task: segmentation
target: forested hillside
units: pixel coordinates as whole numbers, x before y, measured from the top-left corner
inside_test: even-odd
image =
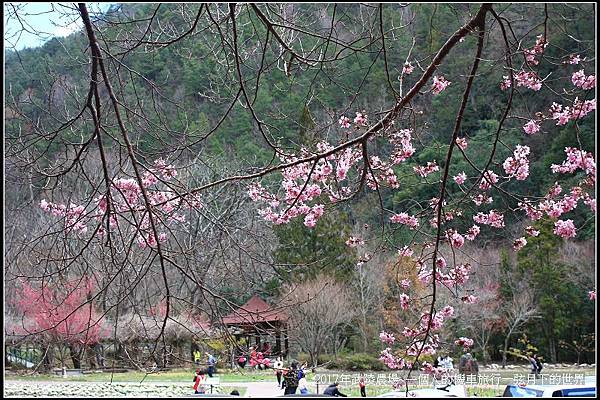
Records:
[[[314,227],[297,219],[284,224],[267,224],[247,193],[252,186],[235,186],[232,180],[215,192],[201,193],[203,206],[200,214],[185,214],[185,228],[172,222],[181,252],[168,248],[162,274],[156,257],[137,250],[132,239],[112,254],[107,247],[77,244],[61,232],[55,239],[43,236],[60,224],[40,208],[40,201],[76,203],[103,195],[105,177],[136,178],[128,157],[133,151],[146,172],[159,157],[178,171],[178,184],[164,186],[179,194],[233,176],[255,174],[288,160],[281,154],[315,153],[323,140],[334,144],[357,136],[358,128],[340,129],[340,117],[364,113],[373,125],[415,86],[440,48],[479,9],[477,4],[388,4],[382,5],[332,4],[245,5],[232,20],[227,4],[114,4],[106,14],[91,17],[121,114],[118,119],[99,71],[98,99],[89,94],[91,46],[85,28],[65,38],[53,38],[39,48],[5,52],[5,196],[8,278],[13,280],[64,273],[59,279],[70,279],[98,264],[105,273],[94,278],[100,309],[114,319],[157,305],[164,297],[162,278],[168,276],[172,309],[179,313],[194,305],[213,320],[257,293],[275,302],[306,282],[329,281],[349,291],[347,320],[337,325],[321,354],[350,351],[377,354],[381,346],[377,338],[383,329],[400,334],[406,323],[398,303],[400,277],[413,282],[411,298],[427,298],[416,271],[398,250],[414,242],[424,243],[436,236],[436,225],[423,218],[418,236],[412,229],[386,229],[390,217],[383,212],[416,214],[428,209],[430,200],[438,197],[463,92],[479,41],[475,28],[457,43],[435,72],[451,83],[438,96],[425,95],[425,88],[401,112],[394,128],[413,128],[415,153],[404,161],[390,166],[398,182],[371,190],[358,170],[347,175],[362,185],[358,192],[328,210]],[[452,229],[467,232],[478,213],[503,208],[505,229],[482,228],[477,241],[469,242],[454,257],[472,265],[474,273],[462,289],[439,295],[456,309],[456,318],[446,327],[449,337],[468,335],[476,340],[473,350],[479,358],[500,360],[508,350],[510,358],[532,343],[547,359],[576,361],[578,353],[573,350],[594,332],[594,305],[587,293],[594,289],[595,216],[584,203],[568,212],[578,232],[569,242],[553,234],[553,225],[544,219],[533,223],[519,210],[522,199],[542,200],[559,180],[549,169],[565,160],[565,148],[585,149],[595,157],[595,114],[562,125],[539,115],[556,101],[579,68],[595,75],[594,5],[501,4],[494,7],[511,24],[510,43],[520,50],[533,47],[539,34],[549,43],[536,70],[545,85],[543,90],[501,90],[508,73],[504,36],[495,19],[489,17],[480,62],[457,135],[468,140],[468,148],[450,154],[449,178],[475,166],[502,174],[503,163],[517,145],[529,146],[529,179],[504,181],[493,194],[494,204],[463,203]],[[382,134],[369,139],[369,150],[383,158],[392,156],[395,146]],[[514,238],[529,224],[541,232],[516,253],[513,248]],[[519,323],[507,306],[522,300],[532,313]],[[282,173],[260,175],[263,187],[277,192]],[[108,285],[117,278],[126,282],[150,281],[131,292]],[[560,179],[565,191],[587,177],[583,170]],[[448,179],[449,203],[470,191]],[[144,277],[122,276],[113,264],[142,275],[145,264],[157,268]],[[88,104],[99,112],[103,127],[96,133],[94,118],[78,119],[88,113]],[[434,160],[440,168],[423,178],[414,169]],[[525,134],[524,125],[535,118],[543,122],[537,134]],[[593,360],[593,348],[579,349],[580,362]],[[459,300],[470,294],[481,298],[480,307]],[[360,237],[364,246],[348,246],[349,237]],[[69,253],[66,264],[54,258],[61,250]],[[581,53],[583,59],[577,66],[568,61]],[[84,260],[77,258],[90,250],[95,254]],[[594,89],[585,92],[585,101],[594,97]],[[110,297],[119,295],[128,300],[116,302]],[[124,257],[128,248],[139,253]],[[310,353],[300,342],[297,350]],[[101,151],[94,146],[101,135]],[[516,300],[526,292],[532,298]],[[130,144],[120,133],[126,129]]]

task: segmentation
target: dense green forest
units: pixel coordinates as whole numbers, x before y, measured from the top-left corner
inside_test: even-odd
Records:
[[[240,101],[230,101],[240,95],[232,58],[220,49],[222,38],[211,29],[164,47],[119,48],[119,39],[142,29],[150,14],[163,25],[186,31],[200,5],[189,5],[183,13],[177,4],[164,4],[156,11],[152,4],[117,4],[95,21],[100,31],[99,40],[112,46],[114,56],[108,59],[109,69],[120,77],[114,86],[117,94],[129,108],[124,117],[137,153],[149,162],[160,155],[184,166],[201,154],[211,160],[214,171],[227,168],[248,173],[273,164],[275,158],[268,141],[284,148],[313,147],[323,139],[337,139],[342,134],[335,130],[339,116],[364,110],[374,120],[394,102],[398,81],[386,73],[386,64],[397,77],[409,54],[419,72],[476,5],[414,4],[407,8],[392,4],[384,4],[381,18],[386,28],[400,27],[409,15],[413,19],[409,29],[394,31],[385,56],[364,37],[351,45],[361,51],[345,52],[337,44],[320,51],[325,58],[343,54],[337,61],[315,68],[288,58],[289,65],[281,65],[274,40],[260,48],[260,39],[270,35],[255,14],[241,13],[237,19],[238,34],[237,43],[244,57],[240,72],[253,99],[253,109],[266,126],[261,128]],[[356,264],[361,255],[346,246],[344,238],[364,224],[376,226],[382,218],[377,205],[399,212],[415,207],[414,199],[428,200],[438,195],[438,186],[422,184],[412,168],[435,158],[442,169],[457,113],[458,103],[477,42],[475,35],[468,35],[438,69],[452,83],[441,96],[418,98],[413,106],[426,111],[414,115],[422,129],[414,158],[393,168],[400,181],[399,189],[365,190],[320,221],[314,230],[298,222],[271,228],[278,245],[269,253],[277,266],[274,273],[254,288],[269,299],[281,295],[281,288],[292,282],[303,282],[325,275],[350,284],[356,277]],[[82,141],[78,130],[92,130],[86,123],[52,137],[65,120],[52,116],[58,111],[72,117],[81,110],[89,83],[89,45],[83,30],[64,38],[54,38],[37,48],[5,52],[5,156],[7,160],[6,209],[37,206],[44,191],[45,177],[19,168],[31,159],[50,169],[61,163],[73,143]],[[541,222],[536,226],[541,232],[518,257],[508,256],[495,268],[509,270],[513,280],[525,274],[529,286],[517,289],[498,281],[501,301],[508,302],[518,289],[532,291],[541,316],[530,321],[510,340],[510,347],[517,348],[524,333],[547,359],[575,361],[576,354],[567,346],[594,332],[594,303],[585,299],[591,283],[570,278],[572,266],[562,262],[563,240],[551,234],[552,228]],[[531,147],[529,181],[510,181],[504,189],[541,199],[554,184],[556,179],[549,166],[563,162],[565,147],[581,147],[595,154],[595,121],[593,116],[564,126],[544,125],[542,135],[524,136],[520,118],[507,119],[493,163],[499,167],[517,143]],[[503,51],[500,35],[495,31],[488,40],[459,136],[469,138],[468,154],[474,164],[485,165],[509,94],[498,89],[506,70],[500,59]],[[567,48],[570,53],[584,52],[593,60],[588,44],[594,42],[593,13],[562,5],[551,5],[551,12],[565,16],[562,27],[549,27],[547,57],[561,58]],[[589,208],[578,207],[570,215],[578,229],[575,241],[582,247],[595,240],[595,220]],[[510,115],[529,115],[529,110],[547,109],[555,97],[548,91],[540,92],[519,92],[519,102]],[[297,5],[297,26],[321,21],[326,28],[333,9],[324,4]],[[479,245],[485,251],[511,250],[512,240],[503,232],[482,229]],[[506,329],[494,329],[485,349],[475,348],[477,357],[500,360]],[[119,154],[123,146],[112,111],[106,110],[106,146]],[[358,331],[347,328],[346,350],[377,353],[376,331],[365,349]],[[540,66],[540,75],[550,74],[547,83],[558,88],[570,79],[571,69]],[[335,11],[341,23],[355,24],[363,10],[358,4],[338,4]],[[543,12],[538,12],[533,20],[516,23],[517,35],[542,32]],[[506,213],[507,232],[523,226],[522,213]],[[451,176],[470,167],[459,153],[453,153]],[[413,234],[407,230],[388,233],[390,242],[405,243]],[[239,304],[251,296],[249,292],[240,297],[234,288],[223,287],[223,294]],[[463,231],[469,228],[473,214],[482,210],[466,205]],[[506,197],[496,199],[506,209],[517,209],[514,198]],[[528,10],[528,5],[514,6],[508,12],[512,17]],[[380,311],[370,314],[368,325],[380,326]],[[371,146],[389,152],[386,142],[377,138]],[[586,350],[580,361],[592,362],[594,351]],[[287,267],[295,264],[311,265],[299,273]],[[115,23],[125,18],[140,19],[137,23],[122,25]],[[404,77],[408,86],[418,78],[418,73]],[[454,329],[458,335],[467,328],[457,323]],[[440,178],[441,171],[427,177],[433,182]],[[308,49],[314,44],[308,36],[303,44]],[[570,177],[575,183],[584,173]],[[277,180],[267,177],[265,186]],[[380,260],[382,267],[392,259]],[[587,264],[591,260],[570,260]],[[27,148],[26,155],[15,150]],[[135,114],[145,117],[142,124]]]

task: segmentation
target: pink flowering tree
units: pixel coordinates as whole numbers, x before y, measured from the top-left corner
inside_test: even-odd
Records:
[[[97,310],[91,299],[94,288],[93,281],[86,277],[58,284],[37,288],[31,286],[25,281],[21,282],[21,287],[15,300],[16,305],[25,320],[33,321],[29,325],[20,329],[19,334],[26,337],[43,335],[48,343],[65,345],[69,348],[74,367],[81,368],[81,357],[86,346],[93,346],[108,334],[108,327],[102,315]]]

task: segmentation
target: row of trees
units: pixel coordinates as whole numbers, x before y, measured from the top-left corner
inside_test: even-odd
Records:
[[[67,315],[60,315],[48,329],[61,329],[74,337],[89,329],[95,303],[99,314],[111,318],[116,341],[120,317],[132,314],[135,320],[164,298],[164,309],[150,333],[153,354],[164,346],[170,322],[182,309],[215,322],[255,292],[287,304],[295,326],[309,326],[295,336],[314,361],[323,350],[335,353],[345,345],[367,350],[384,348],[382,358],[391,369],[429,365],[415,362],[439,352],[475,345],[492,356],[498,347],[507,352],[518,331],[528,330],[550,359],[562,359],[560,340],[571,342],[591,333],[594,317],[585,294],[596,295],[592,281],[578,282],[554,252],[564,240],[594,239],[595,187],[594,10],[591,5],[551,4],[374,5],[370,4],[189,4],[117,5],[97,14],[82,4],[59,6],[62,13],[81,22],[84,28],[64,40],[53,39],[39,49],[10,52],[7,63],[6,147],[7,169],[7,297],[26,286],[42,291],[63,286],[62,303],[68,299],[68,281],[86,292],[75,309],[88,311],[88,324],[66,329]],[[324,293],[349,293],[329,299],[340,310],[351,302],[345,321],[330,314],[326,331],[316,329],[315,314],[297,301],[284,302],[304,287],[305,304],[322,305]],[[24,4],[10,4],[6,13],[26,31]],[[487,256],[490,250],[505,247],[518,251],[516,259]],[[474,316],[484,307],[499,318],[480,317],[477,329],[470,321],[469,306]],[[382,331],[383,346],[369,343]],[[86,290],[87,278],[94,282],[94,291]]]

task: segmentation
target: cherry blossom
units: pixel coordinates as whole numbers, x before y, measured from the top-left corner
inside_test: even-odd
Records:
[[[409,308],[410,302],[410,298],[407,294],[403,293],[399,296],[400,305],[403,310],[407,310]]]
[[[574,86],[587,90],[595,88],[596,82],[595,75],[586,76],[584,70],[582,69],[574,73],[573,72],[571,79]]]
[[[471,304],[475,303],[477,301],[477,297],[473,295],[469,295],[461,298],[461,299],[464,303]]]
[[[453,177],[453,180],[459,185],[461,185],[466,181],[467,177],[464,171]]]
[[[532,226],[527,226],[525,229],[526,232],[531,236],[535,237],[539,236],[540,232],[541,231],[537,230]]]
[[[431,89],[433,94],[436,95],[440,93],[448,87],[451,83],[452,82],[445,80],[446,79],[442,76],[434,76],[433,81],[432,87]]]
[[[351,126],[349,118],[345,116],[341,116],[338,121],[339,125],[343,128],[348,128]]]
[[[455,344],[458,346],[462,346],[465,350],[465,351],[469,349],[469,348],[473,346],[474,342],[473,340],[465,337],[461,337],[455,341]]]
[[[411,64],[411,63],[407,61],[404,65],[403,68],[403,73],[408,75],[412,73],[414,69],[414,68]]]
[[[404,212],[398,214],[394,214],[390,219],[392,223],[397,223],[405,225],[407,225],[412,229],[413,229],[419,226],[419,223],[416,217],[410,215]]]
[[[564,238],[572,238],[576,236],[576,228],[572,220],[569,219],[565,221],[561,220],[556,221],[554,227],[555,225],[554,232],[555,234]]]
[[[356,116],[354,119],[354,123],[358,125],[365,126],[367,123],[367,116],[359,112],[356,112]]]
[[[428,162],[426,166],[417,166],[413,167],[413,169],[419,176],[424,177],[425,177],[434,172],[439,171],[439,168],[434,159],[434,161],[432,162]]]
[[[512,157],[508,157],[503,163],[503,167],[505,171],[509,176],[509,178],[514,177],[518,180],[525,180],[529,175],[529,161],[527,157],[530,153],[530,148],[526,146],[517,145]]]
[[[457,137],[455,141],[455,142],[460,149],[464,151],[467,149],[468,145],[467,139],[465,138],[459,138]]]
[[[487,214],[481,212],[473,216],[473,220],[478,223],[498,228],[504,227],[504,216],[496,211],[492,210]]]
[[[492,170],[488,170],[484,172],[482,180],[480,181],[479,188],[483,190],[487,190],[490,189],[492,185],[498,182],[498,175],[496,175]]]
[[[468,240],[473,241],[480,232],[480,227],[477,225],[473,225],[467,232],[465,235],[465,236]]]
[[[575,65],[579,64],[582,60],[580,56],[581,55],[572,55],[567,62],[568,64]]]
[[[523,237],[519,237],[521,238],[516,239],[513,244],[513,249],[514,251],[518,251],[522,249],[527,243],[527,240]]]
[[[594,290],[592,290],[588,292],[589,300],[596,300],[596,291]]]
[[[464,244],[465,239],[462,235],[455,231],[451,230],[447,231],[447,236],[452,247],[455,248],[461,248]]]
[[[536,73],[531,71],[527,72],[525,71],[521,71],[516,74],[515,79],[517,83],[517,88],[522,86],[526,87],[535,91],[539,91],[542,86],[542,82]]]
[[[540,131],[540,125],[537,121],[533,120],[530,120],[528,123],[523,126],[523,130],[528,134],[532,134],[536,133]]]
[[[440,312],[440,313],[444,318],[448,318],[452,316],[454,313],[454,309],[452,306],[448,305],[446,305]]]
[[[391,345],[394,344],[395,340],[395,338],[393,334],[383,331],[382,331],[379,336],[380,340],[384,343]]]
[[[398,252],[399,256],[404,257],[411,257],[413,254],[413,250],[408,247],[409,246],[405,246],[400,250]]]
[[[351,236],[345,243],[350,247],[357,247],[365,244],[364,240],[358,237]]]

